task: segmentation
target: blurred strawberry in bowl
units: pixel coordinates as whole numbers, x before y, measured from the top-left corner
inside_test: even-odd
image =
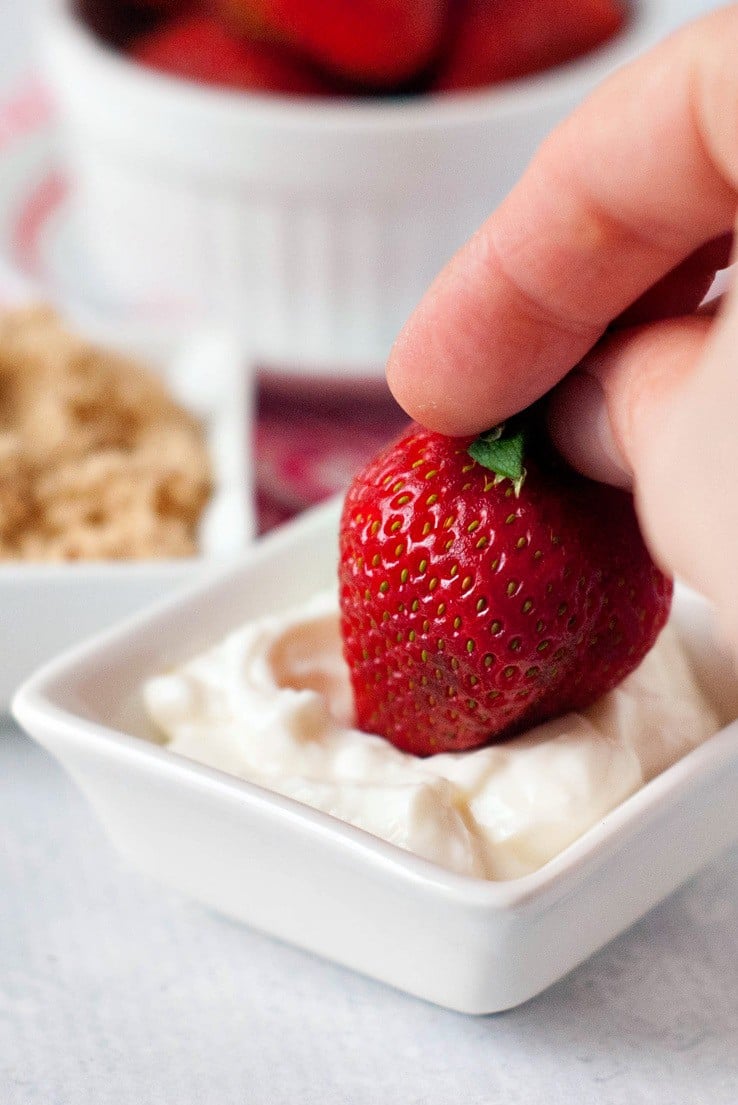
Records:
[[[459,0],[455,14],[455,26],[449,47],[433,82],[434,90],[445,91],[483,87],[518,78],[555,67],[591,51],[609,40],[623,28],[626,16],[623,4],[616,0],[482,0]]]
[[[232,34],[223,23],[210,14],[194,14],[169,19],[136,40],[130,50],[130,57],[142,64],[165,73],[200,83],[236,90],[319,96],[331,94],[331,86],[300,60],[270,44],[253,42]]]
[[[216,7],[232,25],[250,38],[281,43],[342,78],[378,88],[391,87],[408,82],[432,63],[442,47],[448,23],[449,0],[215,0]]]
[[[158,13],[178,13],[193,8],[195,5],[192,0],[128,0],[128,3],[132,9]]]

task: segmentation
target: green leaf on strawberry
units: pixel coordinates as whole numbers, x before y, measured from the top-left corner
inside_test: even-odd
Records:
[[[520,493],[526,474],[525,468],[523,464],[526,442],[525,430],[521,421],[517,420],[511,424],[503,423],[480,435],[468,447],[468,452],[471,457],[484,467],[492,471],[501,479],[507,478],[512,481],[516,496]]]

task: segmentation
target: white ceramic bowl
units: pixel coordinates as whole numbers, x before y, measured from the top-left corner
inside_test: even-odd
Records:
[[[230,563],[253,538],[255,530],[251,449],[251,382],[239,348],[227,335],[204,332],[191,335],[176,351],[154,352],[149,339],[133,341],[130,335],[102,333],[88,335],[138,357],[162,374],[175,397],[202,420],[213,468],[215,491],[201,521],[198,556],[167,560],[70,563],[0,563],[0,716],[7,710],[14,691],[33,670],[56,653],[224,563]]]
[[[675,618],[708,696],[720,709],[727,727],[641,789],[542,869],[517,880],[493,883],[454,874],[316,810],[177,756],[152,742],[140,699],[143,681],[210,646],[244,620],[293,605],[336,578],[338,506],[334,503],[302,518],[254,546],[239,568],[110,632],[48,666],[21,689],[13,704],[16,719],[67,768],[94,806],[117,848],[135,865],[227,915],[421,997],[463,1012],[486,1013],[514,1006],[543,990],[635,921],[738,836],[738,721],[738,691],[731,664],[713,642],[704,602],[682,593]]]
[[[487,91],[399,100],[303,100],[214,90],[156,74],[105,47],[70,14],[70,0],[47,0],[41,38],[46,72],[61,110],[67,161],[74,178],[77,219],[92,265],[125,302],[148,297],[168,310],[219,317],[243,327],[257,359],[275,371],[363,376],[380,372],[395,334],[437,271],[507,192],[548,130],[606,74],[655,40],[663,29],[668,0],[635,0],[628,27],[611,43],[570,65]]]

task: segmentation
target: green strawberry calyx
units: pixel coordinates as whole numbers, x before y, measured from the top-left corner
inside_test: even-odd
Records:
[[[469,446],[467,452],[475,461],[495,474],[495,484],[507,479],[511,480],[516,496],[518,496],[526,477],[526,470],[523,464],[526,440],[524,428],[518,418],[508,422],[504,422],[481,434]]]

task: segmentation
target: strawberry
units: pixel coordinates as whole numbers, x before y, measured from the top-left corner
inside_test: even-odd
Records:
[[[154,69],[197,82],[237,90],[309,95],[329,95],[332,91],[326,82],[309,69],[272,46],[251,43],[234,36],[213,16],[202,14],[173,19],[137,39],[129,52],[133,59]]]
[[[447,22],[448,0],[214,0],[221,12],[248,36],[281,43],[290,46],[330,72],[344,78],[377,87],[390,87],[407,81],[429,65],[440,47]]]
[[[159,13],[170,13],[194,6],[190,0],[128,0],[128,5],[135,10],[141,10]]]
[[[598,46],[614,35],[624,24],[623,4],[615,0],[526,0],[462,0],[455,37],[434,83],[436,91],[481,87],[530,74],[564,63]]]
[[[414,426],[357,475],[347,494],[341,520],[339,581],[344,652],[350,671],[359,726],[416,755],[467,749],[499,740],[554,716],[590,705],[633,670],[653,644],[669,613],[673,585],[654,565],[642,539],[630,494],[595,483],[531,449],[522,468],[523,432],[513,424],[476,440],[451,439]]]

